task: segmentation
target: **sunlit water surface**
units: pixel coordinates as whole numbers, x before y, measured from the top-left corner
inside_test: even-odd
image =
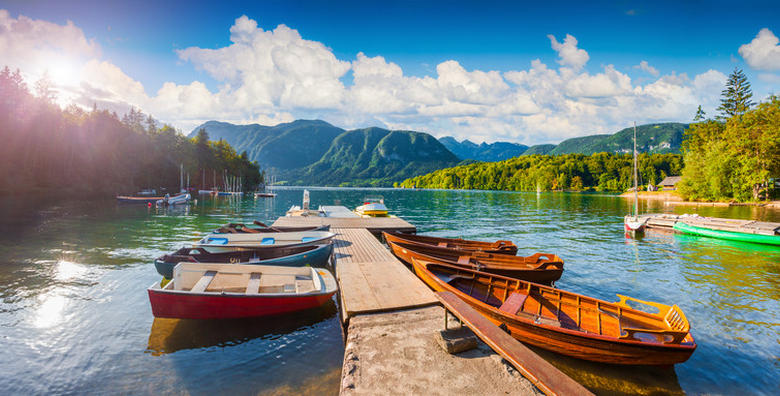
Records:
[[[189,208],[159,209],[117,204],[112,200],[86,201],[32,201],[11,197],[0,198],[0,346],[0,387],[4,394],[69,393],[293,394],[298,393],[337,394],[344,348],[336,300],[318,310],[270,319],[207,322],[153,319],[145,288],[160,280],[151,261],[227,221],[272,221],[301,199],[301,189],[278,189],[275,199],[203,199]],[[614,301],[616,293],[680,306],[690,321],[699,347],[688,362],[669,368],[627,368],[588,363],[540,351],[543,356],[598,393],[776,394],[780,387],[780,248],[655,232],[635,241],[622,234],[622,219],[631,203],[615,196],[550,193],[538,194],[475,191],[437,191],[322,189],[311,190],[312,204],[359,205],[365,195],[383,194],[391,210],[417,226],[421,234],[489,240],[508,239],[519,245],[521,256],[540,251],[556,253],[567,262],[559,288]],[[641,211],[693,212],[713,216],[780,221],[780,212],[751,207],[721,208],[665,207],[657,203],[643,204]]]

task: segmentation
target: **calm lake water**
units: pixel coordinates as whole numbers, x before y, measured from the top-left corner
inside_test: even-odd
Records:
[[[153,319],[145,288],[160,280],[151,260],[228,221],[272,221],[301,200],[301,189],[279,189],[277,199],[204,199],[189,208],[159,209],[117,204],[112,200],[31,202],[13,197],[0,198],[0,313],[0,388],[6,394],[73,393],[277,394],[313,393],[337,394],[344,346],[335,302],[305,314],[268,320],[208,322]],[[357,206],[365,195],[382,194],[391,210],[416,225],[422,234],[490,240],[513,239],[524,256],[540,251],[558,254],[567,264],[557,287],[613,301],[616,293],[680,306],[689,319],[698,347],[689,361],[671,368],[627,368],[588,363],[540,351],[545,358],[599,393],[776,394],[780,388],[780,258],[779,248],[648,231],[642,240],[627,239],[622,232],[622,219],[631,202],[614,196],[553,193],[539,194],[475,191],[430,191],[331,189],[312,188],[311,203]],[[726,208],[667,207],[643,203],[641,211],[697,212],[703,215],[780,221],[780,212],[748,207]]]

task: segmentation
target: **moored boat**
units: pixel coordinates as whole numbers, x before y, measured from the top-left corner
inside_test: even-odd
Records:
[[[119,203],[143,204],[155,203],[159,200],[165,198],[163,197],[139,196],[125,196],[119,195],[115,197]]]
[[[539,253],[526,257],[513,256],[480,252],[469,252],[461,250],[425,245],[418,245],[389,241],[388,244],[395,255],[403,261],[411,265],[413,259],[430,261],[473,269],[539,283],[549,284],[559,279],[563,272],[564,263],[558,256],[551,254]]]
[[[683,233],[720,239],[744,242],[763,244],[776,245],[780,246],[780,235],[772,235],[722,230],[718,230],[710,228],[696,226],[688,224],[683,221],[678,221],[673,225],[673,230]]]
[[[159,206],[169,206],[180,205],[189,203],[191,197],[189,193],[183,192],[182,193],[172,196],[167,195],[161,199],[157,200],[156,203]]]
[[[261,265],[238,265],[207,263],[179,263],[174,269],[173,279],[162,287],[157,283],[148,288],[148,293],[154,317],[189,319],[227,319],[256,317],[294,312],[321,306],[330,299],[337,290],[337,284],[332,274],[325,269],[309,267],[285,267]]]
[[[277,226],[268,226],[260,222],[255,221],[253,226],[241,223],[230,223],[215,230],[211,233],[267,233],[290,232],[317,231],[329,231],[331,225],[297,227]]]
[[[155,259],[154,264],[158,273],[169,280],[173,277],[173,268],[180,262],[196,262],[264,265],[289,266],[304,266],[321,267],[326,266],[333,250],[333,244],[325,244],[295,247],[284,247],[273,249],[250,249],[227,252],[210,252],[204,248],[183,248]]]
[[[609,302],[533,283],[455,266],[413,259],[414,270],[421,279],[436,291],[449,291],[454,293],[495,324],[504,327],[515,338],[523,342],[562,354],[586,360],[613,364],[634,365],[666,365],[684,362],[690,357],[696,347],[687,319],[679,307],[644,301],[620,295],[618,302]],[[660,312],[654,314],[635,309],[628,305],[628,301],[656,309]]]
[[[449,238],[445,238],[410,234],[394,231],[392,232],[383,232],[383,236],[387,242],[400,242],[450,248],[468,251],[480,251],[488,253],[496,253],[500,254],[513,255],[517,254],[517,246],[510,241],[502,240],[492,242],[488,242]]]
[[[356,213],[362,216],[375,217],[388,217],[388,210],[384,203],[383,197],[375,196],[377,197],[365,197],[363,205],[357,207],[355,210]]]
[[[211,253],[234,251],[248,248],[255,249],[271,249],[281,247],[289,247],[324,244],[328,243],[336,234],[325,231],[306,231],[304,232],[255,233],[239,233],[209,234],[197,242],[193,244],[193,247],[204,247]]]

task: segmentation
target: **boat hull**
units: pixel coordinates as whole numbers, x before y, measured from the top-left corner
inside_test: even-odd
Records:
[[[467,295],[458,289],[444,282],[429,271],[420,262],[416,261],[412,265],[417,276],[436,291],[449,291],[454,293],[497,326],[504,326],[515,339],[547,350],[585,360],[604,363],[627,365],[668,365],[685,362],[695,350],[696,345],[671,345],[661,344],[651,345],[637,341],[617,341],[613,338],[597,335],[581,335],[571,331],[563,331],[554,327],[536,323],[532,320],[520,320],[516,316],[504,314],[500,311]]]
[[[140,204],[144,204],[155,203],[164,197],[144,197],[122,196],[117,196],[116,198],[119,203]]]
[[[387,242],[402,242],[406,243],[449,248],[475,252],[477,251],[487,253],[495,254],[516,255],[518,250],[516,245],[509,241],[498,241],[493,243],[450,238],[444,238],[406,234],[395,232],[383,232],[383,236]]]
[[[246,251],[241,252],[246,258],[235,259],[235,252],[222,254],[221,257],[208,256],[208,262],[219,262],[237,264],[264,265],[287,266],[293,266],[298,267],[302,266],[323,267],[327,265],[333,250],[333,244],[326,244],[309,251],[283,256],[254,261],[250,252]],[[173,275],[173,269],[178,262],[168,261],[161,259],[156,259],[154,263],[156,269],[159,274],[166,278],[171,279]]]
[[[674,230],[683,233],[720,239],[744,242],[773,245],[780,246],[780,236],[765,235],[759,234],[752,234],[736,232],[725,231],[693,226],[680,221],[677,221],[673,227]]]
[[[547,266],[539,268],[535,265],[523,265],[522,261],[528,259],[536,263],[538,255],[527,258],[514,256],[498,255],[499,256],[506,256],[506,260],[517,261],[517,264],[505,263],[493,263],[479,258],[476,266],[473,262],[465,263],[460,263],[457,257],[469,255],[473,252],[462,251],[454,254],[452,259],[442,258],[446,255],[456,251],[452,249],[432,247],[426,247],[429,252],[412,250],[415,245],[392,242],[387,242],[395,256],[411,266],[413,259],[429,261],[472,269],[478,269],[490,273],[538,283],[549,284],[561,278],[563,271],[563,261],[552,260]]]
[[[153,315],[160,318],[197,319],[231,319],[257,317],[282,314],[300,311],[321,306],[331,299],[335,291],[326,294],[283,296],[270,296],[260,295],[256,296],[234,295],[217,295],[172,293],[150,288],[148,292]]]

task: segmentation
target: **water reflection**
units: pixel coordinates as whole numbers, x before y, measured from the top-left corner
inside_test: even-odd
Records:
[[[62,321],[64,316],[63,312],[66,306],[67,298],[56,291],[39,297],[40,304],[35,313],[33,323],[36,328],[48,328],[58,324]]]
[[[260,338],[274,339],[282,335],[291,333],[337,315],[337,307],[332,299],[323,306],[306,311],[269,317],[246,319],[222,320],[194,320],[159,318],[154,319],[149,336],[147,351],[156,356],[186,349],[195,349],[216,346],[226,346],[237,345],[250,340]]]

